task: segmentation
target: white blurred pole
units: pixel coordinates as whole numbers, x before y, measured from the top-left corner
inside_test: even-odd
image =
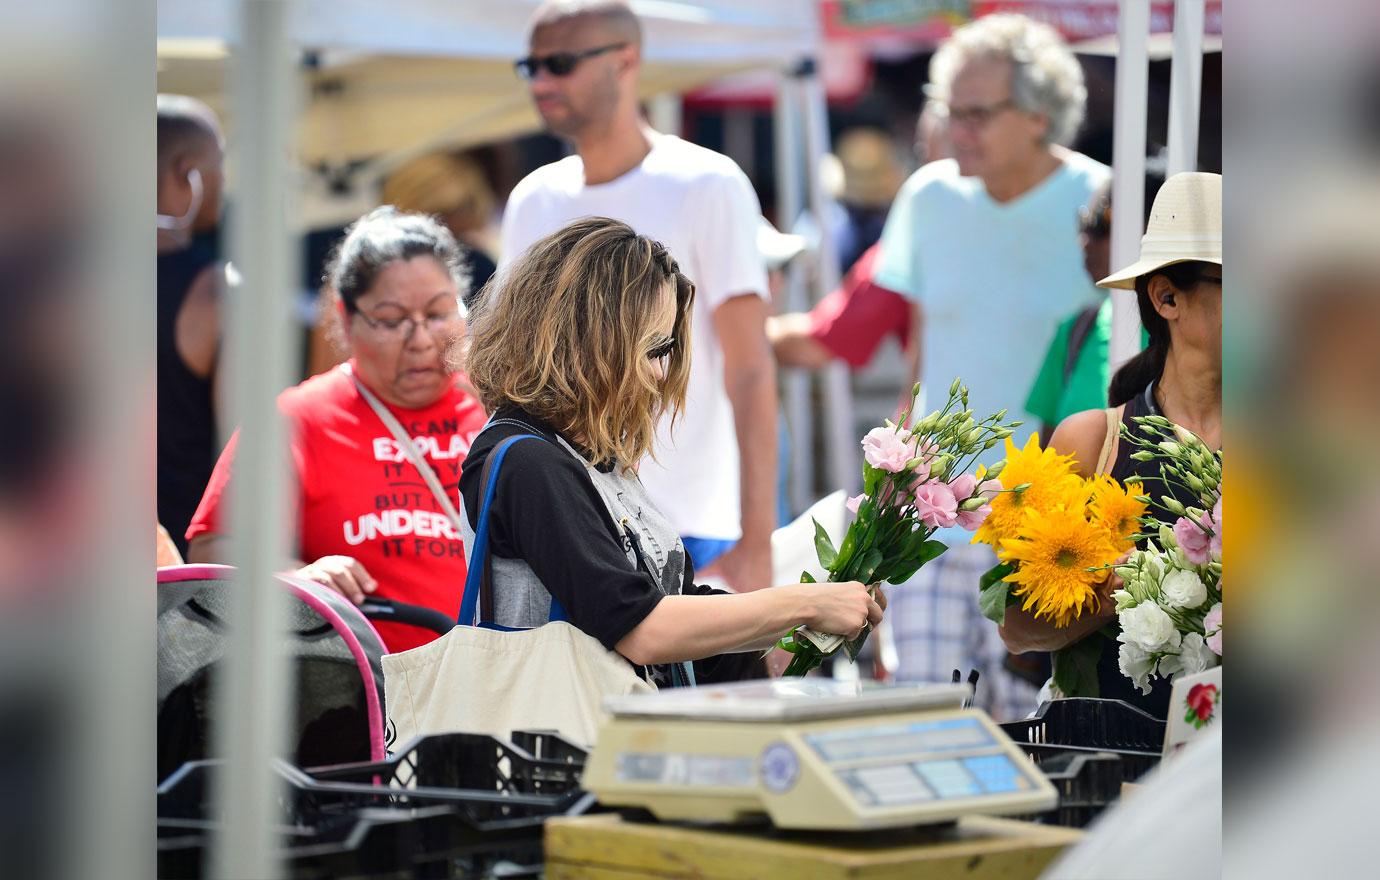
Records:
[[[1174,22],[1168,131],[1168,159],[1167,176],[1186,171],[1197,171],[1197,161],[1203,56],[1202,50],[1205,21],[1205,0],[1176,0]]]
[[[287,32],[291,0],[242,0],[238,46],[232,61],[237,128],[235,198],[231,232],[232,255],[244,282],[231,297],[227,334],[231,413],[241,429],[230,510],[231,558],[239,567],[231,598],[229,642],[215,701],[216,750],[226,760],[214,790],[225,822],[212,853],[211,877],[228,879],[281,877],[275,828],[281,813],[271,761],[286,752],[290,673],[285,660],[286,596],[271,576],[286,561],[289,529],[284,511],[289,487],[285,435],[274,399],[289,382],[294,323],[291,319],[293,256],[286,211],[294,179],[290,170],[295,83]]]
[[[1144,210],[1144,181],[1147,121],[1149,0],[1121,0],[1118,27],[1118,50],[1115,78],[1115,94],[1112,197],[1114,208],[1111,249],[1111,265],[1115,270],[1133,263],[1138,257]],[[1140,326],[1135,295],[1132,291],[1112,290],[1112,333],[1109,349],[1109,360],[1112,372],[1140,350]]]
[[[681,95],[674,93],[667,93],[652,97],[647,104],[648,121],[652,127],[659,132],[680,136],[683,128],[683,108]]]
[[[799,82],[793,71],[781,71],[779,78],[774,113],[775,172],[777,196],[777,224],[782,232],[792,233],[804,206],[803,184]],[[813,425],[810,404],[810,376],[806,371],[782,370],[780,378],[788,431],[790,436],[787,492],[790,511],[793,515],[804,511],[813,501]],[[808,310],[803,260],[795,260],[786,267],[783,311],[793,313]]]
[[[801,79],[805,128],[806,179],[809,203],[819,234],[816,279],[818,287],[814,303],[837,287],[841,276],[834,242],[829,233],[829,218],[833,200],[824,188],[821,173],[822,158],[830,150],[827,102],[824,85],[817,68],[812,65]],[[849,372],[846,366],[834,359],[823,371],[823,392],[825,408],[825,446],[828,468],[827,473],[830,489],[843,488],[851,495],[860,490],[861,470],[858,464],[856,451],[858,439],[853,421]]]

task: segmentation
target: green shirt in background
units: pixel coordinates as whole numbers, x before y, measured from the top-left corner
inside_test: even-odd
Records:
[[[1065,370],[1072,331],[1078,316],[1072,315],[1060,324],[1051,342],[1025,404],[1026,410],[1043,424],[1054,427],[1071,414],[1085,410],[1106,408],[1110,375],[1108,363],[1112,320],[1111,298],[1105,298],[1076,358],[1071,373],[1065,382]]]

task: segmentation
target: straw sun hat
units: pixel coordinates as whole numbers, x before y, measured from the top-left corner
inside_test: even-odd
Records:
[[[1173,264],[1194,261],[1213,263],[1220,266],[1222,262],[1222,176],[1214,173],[1184,172],[1168,178],[1156,195],[1145,233],[1142,239],[1139,260],[1098,282],[1097,287],[1135,289],[1136,278]]]

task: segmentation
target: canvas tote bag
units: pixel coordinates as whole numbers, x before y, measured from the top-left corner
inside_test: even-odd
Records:
[[[564,611],[553,596],[551,620],[541,627],[524,630],[506,629],[482,618],[493,605],[483,594],[492,587],[487,576],[489,514],[503,458],[514,443],[524,440],[550,442],[536,435],[526,434],[505,439],[495,449],[488,463],[484,493],[457,626],[452,631],[421,647],[383,657],[386,707],[393,742],[403,742],[418,735],[462,731],[508,738],[513,730],[532,729],[556,730],[571,741],[586,746],[592,745],[606,716],[601,706],[605,696],[655,690],[625,659],[564,620]]]

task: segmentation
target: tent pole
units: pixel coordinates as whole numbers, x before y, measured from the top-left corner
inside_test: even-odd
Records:
[[[820,173],[823,158],[830,148],[827,103],[824,86],[815,63],[811,59],[801,79],[806,141],[806,176],[810,207],[819,237],[817,269],[815,276],[818,285],[814,303],[838,286],[841,276],[835,244],[829,233],[829,216],[833,201],[824,188]],[[825,414],[825,446],[828,466],[827,475],[831,488],[844,488],[852,495],[860,489],[860,469],[857,463],[855,429],[853,422],[849,371],[845,365],[834,360],[823,371]]]
[[[1113,198],[1116,220],[1113,224],[1111,264],[1114,269],[1130,265],[1138,256],[1144,210],[1144,183],[1147,120],[1149,4],[1144,0],[1120,0],[1118,27],[1118,52],[1116,64],[1113,160]],[[1112,336],[1110,341],[1109,362],[1113,372],[1140,349],[1140,328],[1135,293],[1123,290],[1112,290]]]
[[[274,401],[289,382],[294,323],[291,319],[293,260],[285,200],[293,185],[289,165],[297,84],[287,32],[292,0],[241,0],[239,40],[232,75],[239,134],[235,142],[238,199],[230,230],[233,259],[244,281],[230,301],[227,334],[231,423],[241,425],[236,465],[238,472],[258,478],[237,481],[230,499],[231,556],[238,569],[231,591],[229,642],[215,696],[215,749],[226,760],[213,789],[225,822],[212,851],[211,876],[219,878],[277,878],[282,872],[274,826],[279,824],[278,780],[272,760],[286,753],[289,675],[284,650],[286,594],[272,577],[286,562],[289,526],[284,507],[289,483],[285,433]]]
[[[793,232],[804,206],[799,116],[800,90],[795,70],[780,72],[774,108],[774,130],[777,226],[784,232]],[[792,515],[805,511],[813,499],[813,423],[810,404],[810,374],[800,370],[783,370],[780,376],[788,431],[790,436],[787,496]],[[805,267],[800,259],[786,266],[782,311],[793,313],[805,311],[809,306],[805,286]]]
[[[1202,50],[1205,19],[1205,0],[1176,0],[1175,9],[1168,132],[1168,175],[1197,170],[1197,155],[1203,58]]]

